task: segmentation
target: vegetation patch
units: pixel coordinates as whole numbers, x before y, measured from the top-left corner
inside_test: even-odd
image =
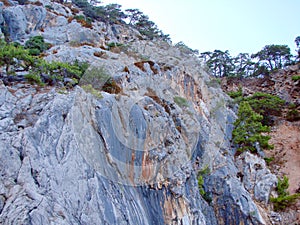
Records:
[[[242,87],[239,87],[238,91],[231,91],[226,93],[232,98],[235,99],[241,99],[243,96]]]
[[[80,86],[89,85],[90,85],[95,89],[99,91],[104,91],[112,94],[116,94],[121,92],[122,90],[121,88],[116,82],[103,67],[92,67],[87,70],[84,75],[81,79],[80,82]]]
[[[32,66],[33,66],[36,60],[29,52],[28,50],[25,50],[23,46],[17,44],[11,43],[6,43],[4,40],[0,40],[0,66],[4,66],[7,74],[15,74],[16,70],[20,71],[21,70],[27,70]]]
[[[43,52],[49,49],[52,45],[49,43],[47,43],[45,42],[43,37],[41,36],[34,36],[27,40],[25,44],[25,48],[28,49],[30,54],[36,56],[40,55]]]
[[[197,179],[198,177],[198,186],[200,195],[209,203],[211,203],[212,199],[210,195],[206,192],[205,193],[204,184],[204,176],[208,175],[210,172],[209,168],[207,165],[204,169],[199,171],[198,174]]]
[[[176,104],[182,108],[184,107],[188,107],[189,105],[188,100],[184,98],[179,96],[175,96],[173,99]]]
[[[236,103],[246,102],[251,106],[252,110],[259,114],[263,116],[262,123],[264,125],[273,125],[272,116],[280,116],[285,103],[285,101],[278,97],[270,94],[259,92],[257,92],[252,95],[247,97],[243,97],[242,88],[239,88],[239,90],[234,92],[229,92],[227,93],[230,97],[234,99]]]
[[[25,77],[29,82],[33,84],[34,83],[35,83],[41,86],[44,86],[45,84],[42,80],[40,76],[38,74],[32,73],[30,74],[26,74]]]
[[[40,85],[49,84],[56,84],[57,81],[64,81],[64,78],[68,78],[72,80],[73,85],[77,84],[83,74],[88,67],[88,63],[82,63],[76,62],[72,64],[68,63],[58,62],[48,62],[43,59],[36,56],[30,53],[30,49],[36,49],[39,51],[44,49],[44,47],[40,46],[44,43],[40,37],[36,36],[28,42],[27,41],[27,46],[29,49],[24,49],[24,47],[19,44],[11,43],[7,43],[3,40],[0,40],[0,66],[4,66],[6,71],[6,75],[13,75],[18,72],[22,72],[26,74],[25,77],[28,81],[32,83],[36,83]]]
[[[292,205],[296,202],[296,200],[300,198],[300,194],[297,193],[297,194],[290,195],[288,191],[287,190],[289,186],[289,184],[288,177],[284,176],[283,179],[278,179],[277,189],[278,197],[275,198],[271,197],[270,200],[273,204],[275,212],[276,211],[282,211],[288,207]]]
[[[263,120],[263,116],[255,112],[247,101],[244,101],[240,103],[238,114],[238,119],[234,123],[234,129],[232,133],[233,141],[238,147],[237,151],[240,152],[246,151],[248,150],[252,152],[257,152],[256,144],[265,149],[271,149],[274,147],[267,142],[270,140],[270,136],[264,134],[271,131],[268,126],[262,125],[261,121]]]
[[[300,80],[300,75],[294,75],[293,77],[292,75],[292,80],[296,82],[296,81]]]
[[[265,93],[259,92],[257,92],[252,95],[244,99],[250,104],[250,105],[254,111],[263,115],[271,114],[274,115],[279,115],[281,114],[281,110],[284,105],[284,100],[283,100],[277,96]]]
[[[291,121],[296,121],[300,120],[300,114],[299,110],[295,109],[291,109],[287,112],[286,117],[287,120],[293,122]]]
[[[88,17],[86,17],[83,15],[77,15],[72,18],[74,19],[84,27],[88,28],[92,28],[93,27],[92,24],[92,19]]]
[[[104,98],[103,97],[100,91],[97,90],[93,88],[94,87],[90,84],[85,85],[81,86],[85,91],[91,94],[97,98],[102,99],[100,98]]]
[[[269,165],[270,165],[271,162],[274,161],[275,158],[273,157],[267,158],[269,157],[265,157],[264,159],[268,166]]]

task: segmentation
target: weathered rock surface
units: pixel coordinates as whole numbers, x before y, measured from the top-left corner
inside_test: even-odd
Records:
[[[47,60],[78,61],[87,61],[95,67],[103,68],[109,76],[115,79],[122,90],[119,94],[102,93],[103,98],[99,99],[78,87],[62,95],[60,90],[36,87],[20,83],[9,87],[1,83],[0,102],[0,224],[7,224],[213,224],[266,224],[252,198],[253,188],[257,200],[266,201],[272,185],[271,181],[267,184],[253,186],[258,172],[247,170],[246,165],[251,164],[254,156],[249,155],[244,166],[240,163],[237,167],[230,141],[235,115],[228,103],[228,98],[201,67],[197,57],[185,53],[165,42],[140,40],[142,36],[136,31],[123,25],[109,25],[99,22],[93,24],[93,29],[85,28],[74,20],[69,22],[67,18],[73,14],[68,7],[57,3],[42,1],[62,13],[58,15],[52,10],[46,9],[42,6],[30,5],[6,7],[3,12],[5,22],[8,26],[12,39],[22,42],[30,36],[39,34],[54,45],[48,52]],[[204,189],[211,202],[200,195],[197,180],[197,171],[208,167],[209,172],[204,175]],[[111,41],[125,43],[126,47],[110,51],[104,47]],[[249,176],[249,182],[242,181],[237,176],[241,170]],[[102,84],[91,84],[100,90]],[[268,170],[262,174],[269,177]]]
[[[266,203],[268,203],[269,199],[270,192],[276,187],[277,181],[277,177],[273,174],[270,171],[266,166],[266,164],[263,159],[248,152],[245,152],[238,157],[237,161],[237,165],[239,169],[240,173],[239,173],[241,181],[242,181],[245,187],[249,192],[254,193],[254,198],[259,201]]]
[[[177,147],[185,145],[175,127],[170,127],[172,136],[168,136],[168,143],[173,143],[174,152],[169,151],[164,159],[157,160],[156,154],[166,150],[164,145],[151,150],[144,150],[146,132],[153,132],[145,120],[151,120],[150,114],[147,118],[144,109],[138,106],[134,107],[128,121],[134,120],[131,124],[124,124],[120,121],[113,121],[111,117],[125,110],[121,99],[118,105],[114,96],[108,96],[101,100],[97,100],[79,88],[67,95],[56,94],[52,91],[44,94],[36,94],[32,99],[22,95],[24,102],[23,106],[18,106],[19,98],[11,94],[2,84],[1,108],[2,120],[11,119],[11,126],[3,127],[0,134],[1,142],[1,198],[3,202],[1,212],[1,224],[75,224],[79,223],[90,224],[158,224],[162,223],[205,224],[205,219],[201,211],[201,207],[193,196],[198,196],[195,180],[187,181],[192,172],[186,153]],[[24,117],[38,115],[38,119],[31,125],[24,128],[13,124],[14,113],[7,110],[23,108]],[[134,130],[135,134],[142,139],[133,146],[130,142],[137,138],[129,135],[129,143],[122,142],[122,137],[116,137],[120,134],[116,129]],[[150,98],[145,98],[146,103],[162,109]],[[165,113],[157,120],[172,123]],[[41,100],[44,104],[41,108],[38,104]],[[153,124],[159,126],[162,124]]]

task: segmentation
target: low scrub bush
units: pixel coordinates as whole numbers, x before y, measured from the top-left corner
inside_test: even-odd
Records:
[[[41,86],[44,86],[45,84],[42,80],[40,76],[38,74],[34,73],[31,73],[26,75],[25,74],[25,78],[31,83],[35,83]]]
[[[25,44],[25,48],[28,49],[30,54],[36,56],[40,55],[43,52],[47,50],[51,47],[51,44],[45,42],[43,37],[41,36],[35,36],[33,37],[32,37],[28,40],[27,40]]]
[[[242,88],[239,88],[238,91],[231,91],[227,93],[230,97],[234,99],[241,98],[243,97]]]
[[[296,82],[296,81],[300,80],[300,75],[294,75],[293,77],[292,75],[292,80]]]
[[[300,112],[296,109],[291,109],[287,112],[286,117],[286,119],[289,121],[296,121],[300,120]]]
[[[189,105],[188,101],[184,98],[179,96],[175,96],[173,99],[176,104],[182,108],[183,107],[188,107]]]
[[[208,174],[209,174],[210,170],[209,170],[208,166],[206,167],[202,170],[198,172],[198,186],[200,195],[209,203],[213,200],[212,199],[210,195],[206,192],[205,193],[204,184],[204,176]]]
[[[300,198],[300,194],[297,193],[297,194],[290,195],[288,191],[287,190],[289,186],[288,177],[284,176],[283,179],[278,179],[277,189],[278,197],[275,198],[271,197],[270,200],[273,204],[275,212],[276,211],[281,211],[292,205],[296,202],[296,200]]]
[[[83,85],[82,88],[87,92],[91,94],[97,98],[102,99],[100,98],[104,98],[103,97],[100,91],[97,90],[93,88],[94,87],[90,84],[86,84],[88,85]]]
[[[83,15],[77,15],[72,18],[74,19],[84,27],[88,28],[92,28],[92,19],[88,17],[86,17]]]

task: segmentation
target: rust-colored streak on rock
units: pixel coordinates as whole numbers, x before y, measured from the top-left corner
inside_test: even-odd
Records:
[[[151,160],[149,158],[148,153],[149,152],[145,151],[143,156],[142,167],[142,179],[145,181],[149,181],[152,177],[153,172],[153,168]]]
[[[189,217],[190,212],[189,214],[188,206],[185,200],[181,197],[176,199],[166,196],[164,203],[163,202],[164,218],[165,224],[171,224],[175,221],[176,225],[178,222],[180,225],[180,221],[184,218],[183,217],[187,216]]]
[[[136,62],[133,64],[144,72],[146,72],[146,69],[144,67],[144,62],[143,61],[139,62]]]
[[[134,184],[134,168],[135,170],[134,166],[135,156],[135,152],[133,151],[131,155],[131,161],[129,171],[129,177],[132,183]]]

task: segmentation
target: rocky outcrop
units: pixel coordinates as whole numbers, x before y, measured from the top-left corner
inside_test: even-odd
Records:
[[[1,224],[8,224],[71,224],[75,223],[96,224],[106,223],[111,224],[159,224],[163,223],[205,224],[205,219],[201,212],[201,207],[197,201],[198,191],[193,179],[187,181],[191,176],[191,167],[189,159],[185,151],[186,146],[170,119],[154,101],[148,97],[138,103],[142,106],[134,105],[127,121],[120,121],[121,116],[125,117],[128,98],[123,96],[119,101],[115,96],[108,95],[103,100],[98,100],[78,88],[70,94],[58,94],[52,91],[44,94],[30,93],[31,89],[23,88],[25,95],[12,94],[7,88],[2,85],[1,109],[2,115],[1,121],[10,119],[9,126],[2,126],[1,135],[1,196],[4,200],[1,209]],[[171,125],[169,132],[159,146],[151,146],[149,142],[145,143],[146,136],[151,135],[156,140],[153,125],[156,130],[165,125],[157,122],[164,122]],[[32,116],[38,117],[25,127],[19,125],[17,120],[21,112],[23,120],[32,120]],[[158,112],[157,119],[147,116],[143,107],[154,106],[152,113]],[[117,130],[122,129],[129,131],[126,141],[119,136],[127,134]],[[144,148],[145,144],[149,146],[149,150]],[[154,120],[151,126],[150,120]]]
[[[46,16],[46,12],[45,8],[41,6],[30,5],[22,6],[18,5],[16,6],[8,7],[3,10],[3,15],[6,25],[7,25],[9,34],[10,34],[10,38],[14,41],[19,41],[21,40],[28,34],[41,28],[43,22]]]
[[[239,169],[239,176],[245,187],[249,192],[254,194],[254,198],[259,201],[263,202],[266,204],[268,203],[269,199],[270,192],[275,189],[277,182],[277,177],[273,174],[270,171],[266,166],[266,162],[263,159],[248,152],[245,152],[238,157],[237,161],[237,165]]]
[[[219,129],[214,127],[215,119],[220,116],[218,124],[226,129],[222,115],[227,112],[223,105],[219,107],[210,121],[206,117],[204,108],[210,106],[203,103],[201,111],[197,112],[192,107],[182,106],[175,103],[174,99],[181,91],[195,100],[199,98],[191,93],[194,88],[208,96],[210,91],[204,85],[195,86],[191,82],[198,82],[180,72],[173,71],[173,77],[170,81],[163,76],[151,76],[134,66],[129,65],[130,77],[128,82],[123,81],[123,95],[113,95],[103,92],[104,99],[97,99],[78,88],[68,94],[58,94],[53,90],[43,94],[38,92],[33,88],[17,88],[16,92],[2,85],[2,121],[8,121],[6,126],[2,126],[1,171],[3,175],[1,193],[4,200],[1,216],[3,224],[26,223],[65,224],[77,223],[140,224],[223,224],[241,222],[258,224],[263,223],[258,211],[249,194],[235,176],[237,171],[230,156],[225,157],[216,143],[220,138],[226,142],[219,145],[228,146],[228,138]],[[200,158],[202,167],[208,165],[212,171],[206,179],[206,191],[214,198],[211,206],[203,200],[199,195],[193,161]],[[109,64],[111,72],[117,65]],[[183,86],[175,86],[176,82],[184,84]],[[223,212],[224,201],[228,204]],[[227,111],[229,118],[231,113]]]
[[[0,187],[0,224],[224,224],[266,224],[259,211],[252,197],[252,192],[259,201],[267,201],[269,193],[273,184],[261,182],[255,186],[252,182],[257,182],[259,171],[251,170],[260,160],[248,154],[236,164],[234,156],[235,151],[230,143],[235,115],[228,98],[219,87],[201,67],[197,57],[183,52],[166,42],[141,40],[140,34],[132,28],[121,25],[108,25],[95,21],[93,29],[82,27],[76,20],[68,21],[71,11],[68,7],[57,3],[48,2],[49,5],[45,16],[43,6],[28,5],[8,7],[4,9],[4,16],[12,38],[18,41],[38,33],[54,45],[47,53],[46,60],[75,61],[89,61],[91,67],[82,78],[82,84],[86,84],[94,67],[100,69],[116,82],[120,89],[117,94],[104,92],[103,83],[95,82],[89,83],[96,89],[101,92],[102,98],[97,97],[78,87],[67,91],[52,87],[43,88],[21,83],[10,86],[0,85],[0,170],[1,174]],[[205,196],[200,196],[197,178],[197,172],[205,169],[207,173],[203,175]],[[113,52],[104,47],[109,40],[127,44]],[[241,180],[239,176],[241,171],[248,176],[250,180]],[[56,8],[62,12],[58,16],[48,8]],[[264,170],[263,176],[269,176],[268,170]],[[34,17],[33,8],[38,12]]]

